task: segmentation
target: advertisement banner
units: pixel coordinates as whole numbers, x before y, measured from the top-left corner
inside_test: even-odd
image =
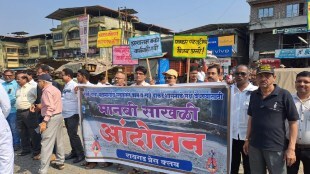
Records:
[[[132,60],[131,57],[130,53],[130,49],[129,45],[121,45],[119,46],[113,46],[112,49],[112,64],[115,65],[134,65],[138,64],[138,60]]]
[[[86,159],[87,162],[112,162],[160,172],[171,173],[195,173],[199,174],[212,173],[228,173],[228,166],[230,158],[228,151],[229,143],[228,119],[229,113],[229,89],[224,82],[217,85],[198,84],[190,85],[177,85],[173,87],[169,87],[165,85],[160,85],[148,87],[80,87],[80,107],[82,119],[82,129]]]
[[[281,58],[279,59],[284,58],[284,59],[291,58],[310,58],[310,48],[303,48],[301,49],[279,49],[275,50],[275,58]]]
[[[211,50],[213,54],[214,55],[219,58],[231,57],[233,53],[232,50],[232,46],[221,46],[223,47],[218,47]]]
[[[229,35],[231,36],[224,36],[218,37],[218,46],[231,46],[235,44],[235,40],[234,35]]]
[[[111,47],[114,45],[119,45],[121,44],[121,40],[122,34],[121,29],[118,29],[114,30],[110,30],[102,31],[98,32],[97,45],[98,48],[102,48]]]
[[[208,65],[215,64],[213,63],[218,63],[222,66],[231,66],[231,58],[222,58],[218,59],[205,59],[205,63]]]
[[[149,58],[162,55],[161,39],[159,34],[156,34],[152,35],[148,35],[130,38],[129,37],[128,42],[130,47],[130,51],[132,59]]]
[[[192,35],[194,36],[174,36],[173,45],[173,57],[188,58],[206,58],[207,52],[207,48],[208,38],[206,35],[200,36]]]
[[[88,45],[88,41],[89,25],[89,15],[84,15],[86,16],[82,16],[77,19],[79,19],[79,23],[80,39],[80,43],[81,53],[88,53],[88,49],[89,49]]]

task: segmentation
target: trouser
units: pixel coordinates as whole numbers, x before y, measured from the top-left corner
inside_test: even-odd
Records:
[[[41,163],[39,173],[42,174],[46,174],[48,170],[49,166],[50,160],[55,143],[56,143],[56,150],[57,148],[56,157],[56,161],[54,161],[58,164],[63,164],[65,159],[64,154],[63,132],[63,126],[62,128],[63,122],[63,118],[61,114],[57,114],[57,115],[52,116],[47,124],[47,129],[42,133],[42,137],[41,144],[42,145],[41,152]]]
[[[301,160],[303,164],[304,174],[306,174],[310,173],[310,148],[296,148],[295,152],[296,154],[296,161],[292,166],[288,167],[287,168],[288,174],[298,174],[299,167],[300,165]]]
[[[17,111],[16,116],[17,114],[17,121],[19,132],[20,132],[21,140],[22,151],[25,152],[33,151],[33,155],[37,155],[40,153],[41,147],[41,143],[40,145],[41,139],[41,138],[40,134],[35,131],[35,130],[39,125],[36,113],[33,113],[28,110],[25,110],[21,111]]]
[[[279,151],[281,152],[262,150],[258,149],[250,145],[249,150],[249,158],[251,169],[251,173],[254,174],[266,174],[266,167],[267,167],[269,174],[285,174],[287,173],[286,166],[286,162],[284,159],[284,151]]]
[[[245,174],[249,174],[251,173],[250,169],[249,158],[247,154],[246,156],[244,152],[243,151],[243,146],[245,141],[243,140],[239,140],[233,139],[232,148],[232,153],[231,170],[231,174],[238,174],[239,172],[239,167],[241,160],[241,155],[242,157],[244,173]]]
[[[79,120],[79,116],[80,115],[76,114],[68,118],[63,119],[65,120],[65,126],[66,126],[69,138],[71,147],[72,148],[71,153],[77,155],[83,155],[84,153],[82,143],[80,138],[78,134],[77,135],[78,130]]]
[[[13,140],[11,131],[9,126],[2,113],[0,113],[0,174],[13,174],[14,166],[14,152],[12,144],[13,144]]]
[[[7,118],[7,121],[10,127],[12,133],[13,139],[13,144],[14,148],[16,145],[16,147],[20,146],[20,136],[17,126],[17,120],[16,122],[17,117],[15,111],[14,113],[10,113]]]

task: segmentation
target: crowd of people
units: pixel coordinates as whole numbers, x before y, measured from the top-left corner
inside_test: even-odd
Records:
[[[310,134],[310,97],[310,71],[300,72],[296,77],[295,86],[298,93],[292,94],[274,84],[276,78],[273,67],[269,65],[262,65],[255,69],[251,69],[245,65],[240,65],[236,67],[231,77],[223,79],[220,65],[214,64],[208,67],[207,71],[203,72],[201,67],[190,66],[189,83],[214,82],[226,82],[231,87],[231,125],[232,133],[231,174],[239,173],[241,158],[245,174],[253,173],[262,174],[266,173],[266,168],[270,173],[281,174],[297,174],[300,162],[304,162],[304,173],[310,173]],[[78,70],[76,76],[70,68],[63,69],[61,75],[64,86],[54,81],[49,72],[49,66],[41,65],[34,74],[30,71],[16,73],[8,69],[3,72],[3,81],[0,87],[0,173],[13,173],[14,165],[14,150],[20,156],[32,155],[34,160],[40,160],[40,168],[38,172],[42,174],[48,173],[49,165],[62,171],[65,167],[63,161],[73,159],[72,163],[79,163],[85,160],[83,145],[78,133],[78,128],[80,124],[80,116],[78,110],[78,85],[117,86],[127,86],[127,77],[125,73],[120,71],[116,72],[111,85],[105,76],[101,76],[97,84],[89,83],[90,73],[84,69]],[[135,68],[135,83],[130,86],[146,86],[155,85],[154,79],[147,83],[147,69],[141,65]],[[181,81],[175,69],[169,69],[163,75],[167,86],[173,86]],[[65,156],[64,145],[64,133],[63,124],[66,127],[72,151]],[[113,165],[113,163],[104,163],[85,162],[81,163],[87,169],[91,169],[97,166],[106,167]],[[150,171],[133,168],[130,173],[147,173]],[[123,170],[123,165],[116,164],[118,170]],[[33,80],[36,75],[38,80]]]

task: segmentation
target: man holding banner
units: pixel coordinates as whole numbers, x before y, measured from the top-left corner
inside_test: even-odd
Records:
[[[135,83],[130,86],[150,86],[150,84],[146,82],[145,82],[147,71],[147,69],[146,68],[142,66],[138,66],[135,70],[135,79],[136,83]]]

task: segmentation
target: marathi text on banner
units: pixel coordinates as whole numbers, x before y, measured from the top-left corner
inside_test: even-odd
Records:
[[[88,36],[89,30],[88,32],[89,28],[89,15],[85,15],[87,16],[82,16],[78,18],[79,20],[79,25],[80,37],[80,41],[81,53],[88,53]]]
[[[174,36],[173,45],[173,57],[190,58],[206,58],[207,52],[207,45],[208,41],[207,36],[196,36],[192,35],[194,36]]]
[[[98,32],[97,47],[100,48],[111,47],[115,45],[119,45],[121,44],[121,40],[122,34],[121,29],[117,29],[115,30],[110,30],[102,31]]]
[[[161,39],[159,34],[155,34],[153,35],[149,35],[136,37],[130,38],[129,37],[128,42],[130,47],[130,51],[132,59],[148,58],[162,55]]]
[[[159,171],[167,173],[227,173],[229,160],[228,149],[229,146],[228,139],[227,123],[229,114],[227,108],[228,104],[229,88],[225,85],[209,86],[205,84],[200,86],[190,87],[185,85],[176,87],[84,87],[80,95],[81,103],[81,116],[83,117],[82,126],[85,147],[86,161],[91,162],[114,162],[146,169]]]
[[[138,64],[138,60],[132,60],[131,58],[130,51],[130,47],[127,45],[121,45],[119,46],[113,46],[112,49],[112,64],[115,65],[134,65]]]

